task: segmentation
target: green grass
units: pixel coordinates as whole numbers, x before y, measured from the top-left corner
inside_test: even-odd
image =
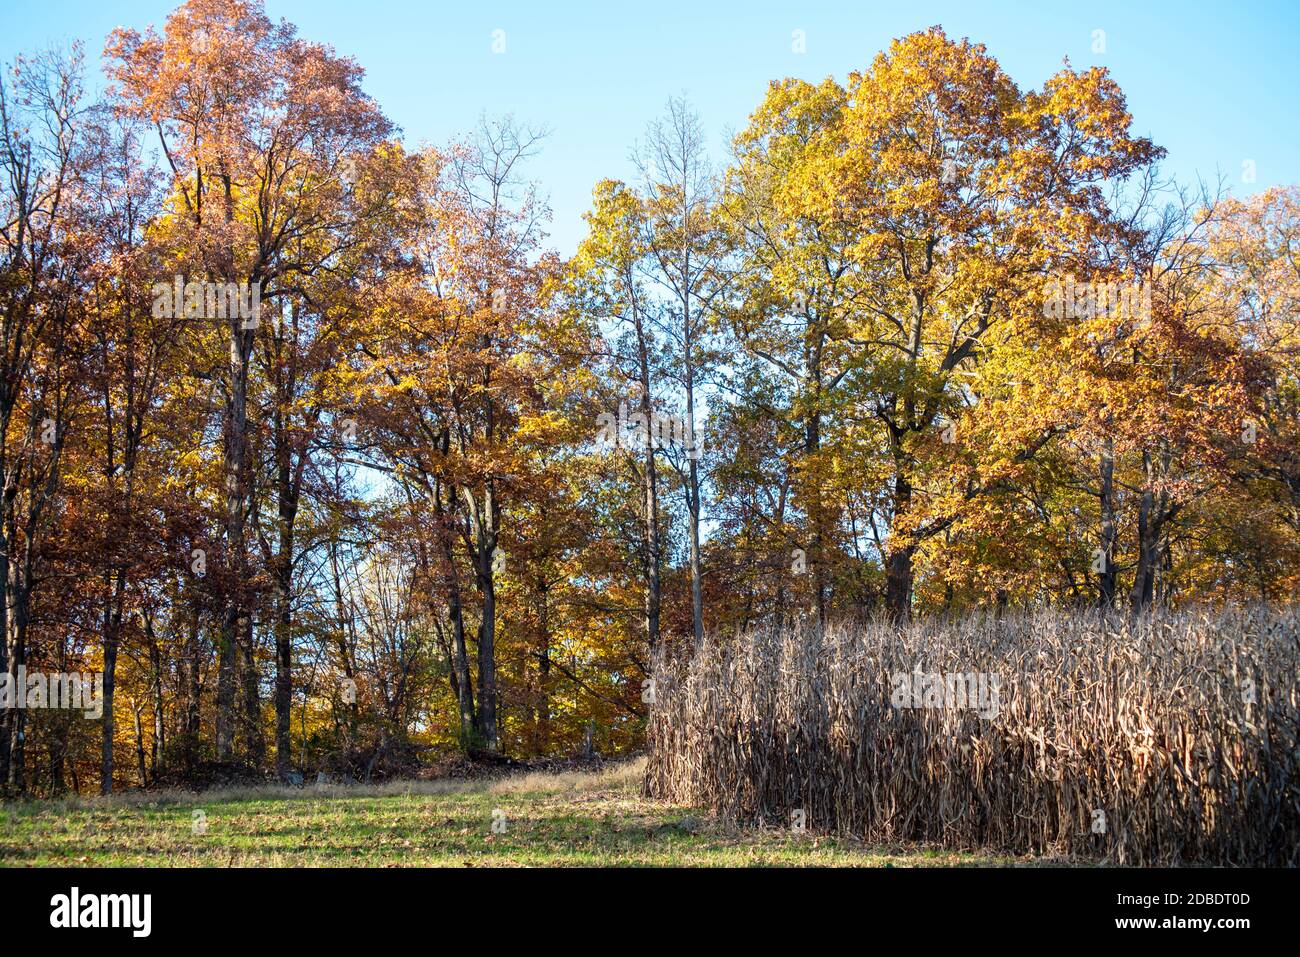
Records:
[[[533,775],[490,782],[395,782],[376,787],[274,788],[227,789],[199,794],[142,794],[9,804],[0,808],[0,866],[451,866],[455,867],[660,865],[665,866],[941,866],[1015,863],[1010,859],[927,849],[870,847],[851,840],[773,828],[738,829],[694,809],[648,801],[640,795],[641,762],[594,774]],[[493,811],[504,812],[505,833],[493,833]],[[207,830],[196,834],[195,811],[203,811]]]

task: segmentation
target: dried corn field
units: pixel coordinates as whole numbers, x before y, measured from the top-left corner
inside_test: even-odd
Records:
[[[1124,864],[1296,865],[1300,860],[1300,740],[1297,735],[1300,609],[1157,612],[1140,620],[1069,612],[918,622],[899,629],[883,622],[751,633],[727,640],[710,640],[695,654],[660,654],[655,664],[645,787],[655,797],[702,805],[743,823],[794,825],[882,842],[920,842],[1017,854],[1059,855]],[[973,701],[950,693],[964,676]],[[939,675],[935,684],[913,683],[917,676]]]

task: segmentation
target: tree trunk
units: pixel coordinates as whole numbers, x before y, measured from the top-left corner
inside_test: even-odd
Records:
[[[1107,440],[1106,449],[1101,461],[1100,502],[1101,516],[1100,548],[1103,562],[1098,581],[1099,588],[1098,603],[1102,609],[1113,608],[1116,599],[1117,579],[1115,564],[1115,547],[1117,536],[1113,473],[1114,465],[1111,442]]]
[[[218,760],[228,761],[233,754],[236,687],[239,647],[246,630],[250,643],[252,633],[247,591],[249,573],[246,540],[248,482],[248,387],[254,332],[236,312],[229,320],[229,395],[226,407],[223,454],[223,468],[226,490],[224,515],[225,569],[228,576],[219,645],[216,743]],[[227,224],[233,215],[232,185],[227,175],[225,181]],[[251,645],[242,649],[247,668],[253,658]],[[245,678],[245,704],[248,705],[248,674]],[[233,266],[234,257],[231,253],[227,258]],[[260,284],[260,277],[254,276],[252,281]]]
[[[9,592],[8,588],[9,572],[9,537],[7,531],[8,523],[4,516],[0,516],[0,674],[7,673],[11,675],[9,680],[13,682],[9,644]],[[0,793],[6,792],[9,772],[11,748],[10,742],[12,718],[16,713],[16,709],[0,709]],[[0,435],[0,480],[8,477],[4,470],[3,435]],[[5,489],[0,489],[6,516],[10,507],[10,497]]]
[[[461,491],[468,513],[471,537],[470,546],[476,582],[482,601],[478,635],[477,661],[478,669],[478,705],[476,730],[480,745],[489,752],[499,751],[495,649],[495,566],[498,559],[498,506],[491,478],[486,481],[481,508],[471,489],[462,487]]]
[[[461,746],[467,747],[478,724],[472,681],[467,653],[462,596],[455,561],[452,537],[447,525],[449,508],[444,508],[440,487],[434,487],[438,537],[448,581],[448,610],[453,632],[453,665],[459,710]]]
[[[192,609],[181,678],[184,689],[184,713],[182,718],[184,763],[187,773],[192,772],[197,758],[197,749],[200,732],[201,701],[200,668],[200,610],[196,607]]]
[[[494,650],[495,629],[494,624],[495,606],[494,585],[490,577],[484,582],[483,613],[479,628],[478,657],[479,735],[484,749],[490,752],[499,751]]]
[[[647,587],[645,598],[645,629],[648,649],[652,650],[658,646],[660,630],[661,588],[660,572],[661,554],[658,514],[657,474],[654,441],[646,441],[644,476],[644,514],[646,545],[645,564]],[[640,410],[649,428],[653,413],[653,405],[648,348],[640,311],[636,310],[635,329],[637,342],[639,377],[641,389]]]
[[[12,638],[9,657],[11,672],[16,674],[19,668],[26,664],[26,642],[28,622],[28,586],[16,579],[29,560],[27,556],[20,562],[11,562],[10,567],[10,579],[6,586],[10,611],[10,623]],[[25,735],[26,713],[25,709],[14,709],[11,713],[9,732],[9,764],[6,782],[11,792],[21,794],[25,789]],[[15,541],[17,537],[11,528],[10,541]],[[18,688],[18,694],[25,693],[24,689]],[[26,549],[30,549],[30,540],[26,545]]]
[[[288,773],[292,763],[291,745],[292,659],[291,628],[292,620],[289,593],[290,583],[282,580],[278,583],[280,592],[275,640],[276,654],[275,710],[276,716],[276,768],[282,777]]]
[[[886,589],[885,604],[888,615],[893,621],[901,623],[911,619],[911,595],[913,579],[913,561],[914,545],[897,542],[899,519],[907,513],[910,504],[912,489],[904,467],[900,463],[895,479],[893,525],[886,570]]]
[[[910,546],[890,551],[887,563],[885,605],[891,620],[902,624],[911,619],[911,596],[913,572],[913,555]]]
[[[275,635],[276,661],[275,703],[276,725],[276,766],[279,774],[285,777],[291,766],[292,643],[292,587],[294,548],[294,523],[296,518],[297,500],[289,486],[291,477],[288,462],[284,461],[279,470],[280,491],[279,516],[279,550],[276,563],[277,615]]]
[[[137,766],[139,786],[144,787],[148,782],[146,765],[141,712],[141,706],[132,698],[130,704],[133,712],[136,746]]]
[[[1149,607],[1154,597],[1154,581],[1157,552],[1158,529],[1154,520],[1154,493],[1152,489],[1151,462],[1150,452],[1144,452],[1144,473],[1146,477],[1145,485],[1140,501],[1138,523],[1138,561],[1130,597],[1131,610],[1136,614]]]
[[[694,392],[690,340],[688,333],[686,368],[686,397],[687,433],[692,446],[688,451],[688,472],[687,499],[689,518],[689,559],[691,579],[693,630],[695,644],[698,648],[703,642],[703,618],[702,573],[700,538],[700,520],[701,508],[697,458],[700,444],[696,431],[694,411]]]
[[[124,584],[124,574],[120,572],[111,592],[106,597],[103,634],[104,647],[102,703],[103,707],[101,755],[101,794],[111,794],[113,789],[115,720],[114,707],[116,664],[122,621],[120,602]]]
[[[808,516],[812,527],[810,563],[812,567],[814,590],[814,608],[819,624],[824,627],[827,620],[827,601],[828,587],[825,554],[825,532],[826,518],[824,505],[819,494],[809,496]],[[814,398],[808,411],[805,426],[805,440],[804,457],[806,463],[816,456],[820,447],[820,349],[810,351],[809,378],[813,384]]]
[[[245,746],[249,763],[255,767],[260,766],[265,756],[265,743],[261,720],[261,709],[259,691],[259,673],[255,658],[253,620],[247,612],[242,619],[242,628],[240,647],[242,660],[241,665],[243,700],[243,718]]]

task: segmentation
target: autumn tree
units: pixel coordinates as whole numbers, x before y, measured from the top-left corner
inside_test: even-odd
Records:
[[[667,458],[681,475],[688,523],[688,562],[690,571],[693,633],[696,644],[703,640],[704,622],[701,532],[703,493],[699,461],[704,439],[696,411],[713,362],[710,353],[712,335],[717,323],[716,305],[726,285],[722,263],[729,250],[716,214],[717,183],[712,171],[700,119],[686,100],[671,98],[663,116],[648,126],[644,142],[634,156],[643,182],[643,228],[640,240],[653,267],[646,275],[657,289],[657,324],[669,343],[672,359],[666,369],[684,405],[684,448],[669,448]]]
[[[322,45],[298,40],[291,25],[271,23],[258,3],[241,0],[191,0],[170,16],[163,36],[123,29],[114,33],[108,45],[116,104],[125,115],[141,118],[155,128],[172,175],[172,224],[179,262],[196,275],[247,284],[270,308],[290,312],[309,278],[332,267],[356,240],[360,214],[339,174],[348,160],[373,154],[391,131],[389,123],[360,88],[361,68]],[[221,625],[217,750],[224,759],[230,756],[233,742],[237,670],[242,671],[247,748],[255,761],[261,752],[251,603],[254,597],[247,528],[252,492],[249,452],[249,381],[260,316],[237,313],[224,317],[228,359],[218,363],[224,391],[223,456],[225,477],[224,560],[229,583]],[[280,521],[292,525],[292,509],[285,509]],[[287,670],[282,646],[276,660]],[[277,699],[284,706],[283,677]]]
[[[895,41],[866,72],[852,74],[842,95],[843,107],[813,133],[801,161],[785,172],[773,192],[780,218],[835,223],[852,237],[843,254],[850,267],[842,282],[854,290],[846,340],[854,347],[846,374],[855,386],[851,408],[862,413],[844,435],[845,452],[861,476],[888,489],[871,520],[884,546],[885,605],[897,617],[910,613],[914,559],[919,544],[950,526],[953,515],[923,521],[920,448],[961,402],[960,373],[1007,322],[1034,309],[1042,278],[1070,267],[1111,219],[1100,185],[1132,174],[1159,155],[1150,142],[1130,136],[1123,95],[1102,70],[1058,72],[1041,91],[1021,94],[981,45],[953,41],[937,28]],[[772,97],[829,96],[825,89],[774,87]]]
[[[88,125],[82,87],[80,50],[52,52],[17,61],[8,80],[0,78],[0,301],[0,529],[0,572],[5,596],[0,601],[0,671],[12,674],[27,661],[31,602],[42,557],[42,540],[49,528],[61,487],[62,460],[70,427],[86,391],[81,366],[83,347],[76,314],[95,239],[86,222],[90,199],[86,177],[93,160],[85,130]],[[25,712],[7,709],[0,713],[0,787],[23,789]]]

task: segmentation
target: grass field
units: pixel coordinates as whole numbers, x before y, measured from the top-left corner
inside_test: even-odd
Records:
[[[641,796],[642,761],[591,774],[536,774],[495,781],[396,782],[374,787],[348,786],[228,789],[197,794],[127,794],[107,799],[90,798],[12,804],[0,808],[0,866],[451,866],[455,867],[656,865],[661,866],[949,866],[1015,863],[1009,859],[920,848],[876,848],[850,840],[773,828],[736,829],[690,808],[648,801]]]

